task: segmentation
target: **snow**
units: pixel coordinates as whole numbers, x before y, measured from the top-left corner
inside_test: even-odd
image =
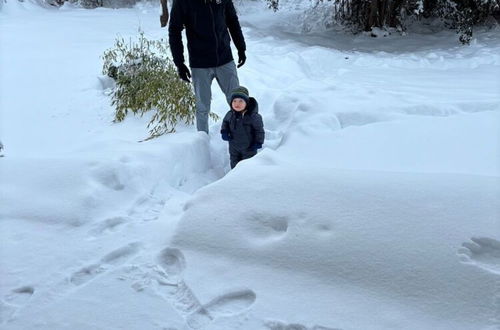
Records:
[[[0,318],[1,329],[272,329],[346,329],[500,329],[500,64],[500,39],[497,29],[477,31],[471,46],[460,47],[453,32],[410,31],[405,37],[392,34],[379,39],[364,35],[351,37],[333,30],[304,32],[297,22],[303,7],[271,13],[260,2],[238,3],[249,60],[239,71],[240,82],[258,99],[266,130],[266,143],[258,155],[229,171],[227,146],[218,135],[219,123],[212,123],[210,136],[182,126],[177,133],[142,142],[147,135],[147,118],[131,118],[114,125],[107,78],[101,76],[102,52],[113,45],[116,36],[135,37],[139,28],[150,38],[166,37],[166,30],[159,28],[158,7],[141,4],[133,8],[84,10],[68,4],[59,9],[42,7],[31,2],[7,1],[0,10],[0,139],[5,147],[0,162]],[[212,110],[222,116],[227,110],[224,97],[214,82]]]

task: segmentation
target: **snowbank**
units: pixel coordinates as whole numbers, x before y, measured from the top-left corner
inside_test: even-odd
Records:
[[[384,119],[383,115],[374,115],[373,119],[366,113],[341,112],[335,115],[344,130],[332,132],[332,128],[317,126],[311,131],[311,123],[301,122],[300,126],[286,135],[281,143],[280,154],[290,161],[308,166],[320,163],[331,168],[388,171],[443,173],[458,173],[491,176],[500,176],[500,111],[485,111],[471,114],[463,113],[448,117],[417,115]],[[310,143],[311,139],[317,143]]]
[[[494,256],[499,251],[497,246],[490,252],[487,238],[499,238],[498,221],[500,214],[500,180],[487,177],[458,175],[413,174],[332,170],[328,168],[296,167],[273,161],[272,155],[266,154],[252,164],[245,164],[218,182],[200,190],[188,204],[173,241],[174,245],[184,249],[188,260],[191,253],[207,253],[234,258],[234,263],[249,262],[256,265],[280,268],[292,273],[302,272],[319,278],[328,286],[337,287],[347,283],[366,290],[367,294],[382,296],[381,301],[388,298],[425,313],[431,319],[454,320],[454,329],[470,329],[485,326],[494,313],[493,294],[498,277],[493,271],[498,261]],[[478,250],[472,252],[470,263],[478,263],[481,269],[462,264],[458,254],[462,243],[470,243],[472,237],[477,237]],[[422,329],[430,327],[409,317],[403,311],[394,328],[403,329]],[[385,329],[384,315],[372,315],[371,329]],[[329,324],[349,328],[338,314],[332,314]],[[279,276],[265,279],[275,285],[286,285]],[[248,282],[257,275],[251,273],[242,275],[238,282]],[[343,303],[330,296],[332,304],[337,306]],[[308,288],[294,288],[298,296]],[[260,286],[252,287],[259,300]],[[443,323],[439,328],[451,328]],[[370,310],[359,311],[355,311],[369,314]]]
[[[187,179],[197,173],[208,173],[211,163],[207,137],[201,134],[187,137],[181,134],[150,142],[148,152],[142,151],[138,143],[114,143],[109,149],[102,143],[89,147],[93,152],[79,150],[77,156],[61,158],[33,158],[5,157],[0,164],[0,170],[2,174],[2,183],[0,190],[3,205],[0,211],[0,218],[21,219],[55,224],[55,223],[79,226],[113,214],[117,214],[121,208],[124,214],[127,207],[152,191],[161,183],[177,188],[184,184]]]

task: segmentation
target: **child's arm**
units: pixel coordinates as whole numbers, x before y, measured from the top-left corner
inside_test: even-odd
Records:
[[[231,139],[229,127],[230,116],[230,112],[228,112],[225,116],[222,123],[221,127],[221,131],[220,131],[222,139],[225,141],[230,141]]]
[[[264,130],[262,116],[259,114],[255,114],[252,122],[252,126],[254,131],[254,148],[257,149],[261,148],[264,142],[265,136],[265,132]]]

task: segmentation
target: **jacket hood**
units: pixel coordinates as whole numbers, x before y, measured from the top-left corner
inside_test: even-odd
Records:
[[[258,104],[255,98],[251,97],[250,96],[249,101],[247,106],[247,110],[245,115],[250,115],[254,113],[258,113]]]

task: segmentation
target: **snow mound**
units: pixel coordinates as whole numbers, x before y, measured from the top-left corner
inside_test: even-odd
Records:
[[[187,255],[206,253],[251,263],[256,267],[273,267],[290,274],[303,273],[316,277],[328,287],[335,287],[347,283],[377,296],[380,301],[387,299],[400,302],[432,318],[455,321],[458,329],[470,329],[480,324],[485,326],[494,313],[493,296],[500,259],[498,219],[500,212],[500,178],[447,174],[413,174],[382,172],[333,170],[324,168],[305,169],[276,163],[269,154],[252,163],[245,163],[218,182],[200,190],[187,205],[172,242],[174,246],[187,251]],[[409,319],[401,318],[396,328],[421,328],[411,326]],[[372,324],[383,325],[379,316],[373,315]],[[281,282],[279,276],[265,281]],[[256,276],[250,273],[243,281]],[[470,235],[484,238],[477,240]],[[251,288],[258,293],[260,288]]]
[[[168,148],[163,147],[161,140],[151,141],[148,146],[156,151],[144,152],[138,143],[122,142],[120,147],[116,144],[111,146],[101,142],[71,154],[72,157],[44,158],[4,157],[0,163],[0,171],[2,175],[2,185],[0,185],[0,196],[2,203],[0,219],[20,219],[44,223],[69,225],[78,227],[109,216],[105,223],[93,228],[96,233],[117,226],[124,218],[116,215],[148,217],[144,210],[149,208],[157,186],[163,184],[174,189],[189,190],[215,179],[209,170],[211,164],[207,136],[202,134],[190,135],[189,139],[185,140],[182,133],[176,136],[164,137],[172,142]],[[193,187],[189,182],[196,175],[200,175]],[[94,150],[100,150],[97,155]]]
[[[344,129],[339,131],[317,126],[310,130],[302,130],[298,125],[285,136],[281,143],[280,153],[282,158],[286,158],[290,161],[305,166],[322,163],[333,168],[347,169],[439,173],[455,173],[492,176],[500,177],[500,111],[480,111],[476,113],[462,113],[447,117],[432,115],[410,115],[405,117],[385,118],[381,115],[370,119],[370,113],[361,110],[357,112],[337,113],[333,112]],[[298,123],[309,128],[313,127],[311,116],[305,116]]]

